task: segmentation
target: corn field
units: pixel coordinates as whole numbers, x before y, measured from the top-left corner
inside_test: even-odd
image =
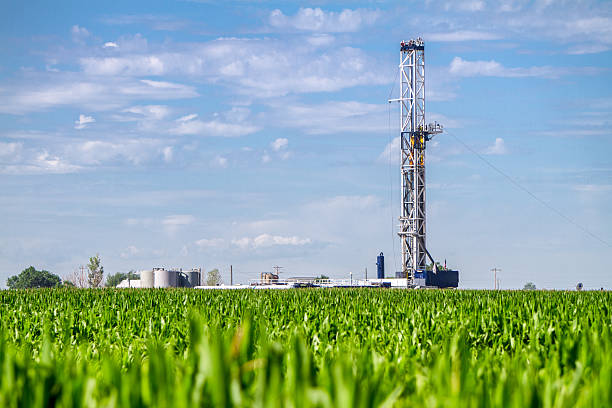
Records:
[[[59,290],[0,291],[0,407],[209,407],[375,407],[612,407],[612,297],[609,292],[475,291],[423,291],[354,289],[262,291],[132,290]]]

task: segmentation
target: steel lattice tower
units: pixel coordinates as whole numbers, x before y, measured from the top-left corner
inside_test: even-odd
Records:
[[[426,270],[427,257],[434,263],[426,248],[426,195],[425,172],[425,155],[426,143],[436,134],[442,132],[442,126],[436,123],[425,124],[425,66],[424,43],[420,37],[416,39],[401,43],[399,72],[400,80],[400,96],[395,101],[400,102],[400,129],[401,175],[402,184],[401,193],[401,208],[399,236],[401,241],[402,251],[402,275],[414,282],[415,275]]]

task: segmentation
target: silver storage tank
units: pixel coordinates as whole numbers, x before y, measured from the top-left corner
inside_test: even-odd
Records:
[[[177,280],[178,274],[176,271],[166,270],[162,268],[154,269],[154,288],[169,288],[177,286]]]
[[[140,272],[140,280],[141,288],[153,288],[154,286],[154,274],[153,270],[144,270]]]
[[[200,272],[198,269],[194,269],[191,271],[186,272],[188,284],[189,285],[187,286],[192,288],[196,286],[200,286],[200,280],[201,282],[200,276]]]

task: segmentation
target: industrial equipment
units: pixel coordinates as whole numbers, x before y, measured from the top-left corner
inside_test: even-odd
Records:
[[[400,45],[400,56],[399,73],[400,79],[399,98],[390,100],[400,102],[400,133],[401,209],[399,233],[402,251],[402,268],[398,275],[407,279],[411,285],[426,286],[428,274],[426,270],[427,258],[432,262],[433,270],[429,272],[436,276],[439,272],[433,258],[428,251],[426,245],[426,202],[425,159],[426,143],[444,130],[437,122],[426,123],[425,116],[425,65],[424,42],[421,37],[407,42],[402,41]]]
[[[380,279],[384,279],[385,275],[384,264],[384,256],[382,251],[378,256],[376,266],[377,264],[377,278]]]

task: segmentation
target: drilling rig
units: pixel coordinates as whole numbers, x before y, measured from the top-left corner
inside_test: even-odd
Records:
[[[408,41],[402,41],[400,45],[399,84],[399,98],[388,100],[399,102],[400,108],[400,160],[401,182],[401,213],[399,219],[399,235],[402,251],[402,270],[397,273],[397,277],[406,278],[411,285],[420,286],[445,286],[458,287],[458,271],[443,270],[439,271],[433,258],[427,250],[426,241],[426,194],[425,171],[425,155],[427,142],[444,130],[437,122],[426,123],[425,116],[425,62],[424,41],[421,37]],[[427,272],[427,259],[431,260],[432,270]]]

